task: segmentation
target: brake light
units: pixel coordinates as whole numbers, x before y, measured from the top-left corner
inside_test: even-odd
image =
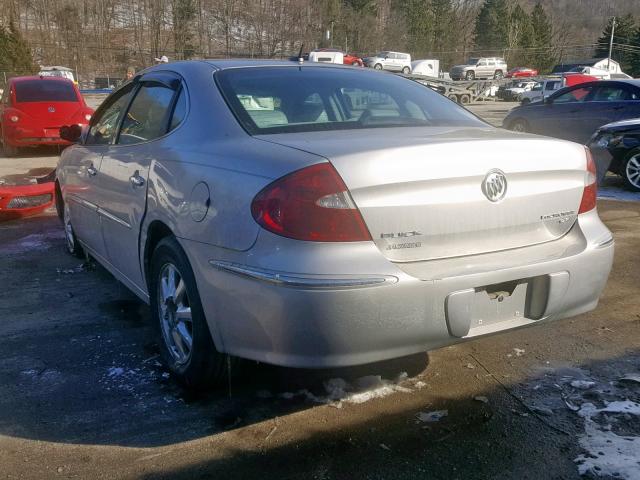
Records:
[[[12,115],[14,116],[9,117],[11,122],[16,123],[19,121],[19,117],[16,115]]]
[[[588,212],[596,207],[597,187],[597,172],[594,160],[589,149],[585,147],[586,157],[586,163],[585,185],[578,213],[580,214]]]
[[[350,242],[371,240],[370,234],[359,211],[353,202],[346,186],[334,167],[329,163],[320,163],[291,173],[271,183],[256,195],[251,206],[252,214],[257,223],[267,230],[282,236],[300,240],[331,242]]]

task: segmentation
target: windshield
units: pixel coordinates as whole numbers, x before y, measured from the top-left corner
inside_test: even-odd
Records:
[[[78,98],[72,83],[65,81],[39,80],[24,80],[15,83],[16,102],[20,103],[25,102],[78,102]]]
[[[310,67],[265,67],[261,68],[243,68],[224,70],[216,73],[216,78],[229,106],[239,121],[250,134],[282,133],[408,126],[416,127],[433,126],[487,126],[468,111],[428,88],[410,80],[395,76],[349,69]]]
[[[476,64],[480,61],[479,60],[478,58],[471,58],[467,61],[467,65],[478,65]]]

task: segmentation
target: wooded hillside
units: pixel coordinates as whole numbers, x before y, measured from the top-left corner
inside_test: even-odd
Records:
[[[439,58],[444,69],[473,55],[488,54],[505,56],[512,66],[528,64],[546,70],[560,58],[590,57],[609,17],[630,13],[640,21],[640,1],[634,0],[522,0],[518,2],[501,0],[140,0],[0,0],[0,25],[15,28],[31,48],[34,63],[41,65],[65,65],[77,71],[82,81],[99,76],[123,77],[128,68],[140,69],[153,63],[155,57],[166,55],[172,60],[190,58],[239,56],[244,57],[285,57],[296,53],[303,43],[305,51],[322,46],[332,46],[362,55],[385,49],[408,51],[415,58]]]

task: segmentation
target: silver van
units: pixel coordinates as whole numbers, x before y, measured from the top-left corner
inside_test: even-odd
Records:
[[[379,70],[385,70],[401,72],[405,74],[410,74],[412,69],[411,64],[411,54],[398,52],[384,51],[378,53],[374,56],[363,59],[365,66]]]

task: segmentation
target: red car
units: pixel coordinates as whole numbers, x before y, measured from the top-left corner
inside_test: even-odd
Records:
[[[511,78],[532,77],[536,76],[539,74],[538,70],[532,68],[524,67],[519,67],[509,70],[506,75],[506,78]]]
[[[0,122],[1,134],[0,139],[3,145],[5,156],[15,156],[21,147],[44,145],[69,145],[67,141],[60,138],[59,132],[60,126],[72,124],[87,125],[94,111],[87,106],[76,85],[70,80],[58,77],[45,77],[31,76],[29,77],[17,77],[10,79],[2,97],[0,105]]]
[[[54,193],[55,169],[51,173],[43,177],[35,178],[24,178],[12,179],[8,181],[4,180],[0,180],[0,221],[4,221],[14,219],[39,213],[52,206],[54,201]]]

